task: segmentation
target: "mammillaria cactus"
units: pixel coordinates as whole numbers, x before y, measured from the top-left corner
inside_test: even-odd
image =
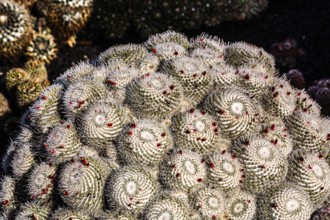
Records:
[[[203,34],[190,41],[182,34],[170,31],[150,37],[144,44],[132,44],[115,46],[102,53],[96,62],[83,62],[70,69],[57,79],[54,84],[45,89],[21,120],[21,131],[11,143],[1,163],[4,175],[0,182],[0,213],[10,219],[135,219],[160,220],[221,219],[250,220],[254,219],[285,220],[293,219],[308,220],[314,211],[326,204],[330,195],[330,169],[329,164],[330,132],[329,119],[321,116],[319,107],[303,90],[293,89],[285,77],[277,77],[273,58],[262,49],[243,43],[225,44],[217,38]]]
[[[23,52],[28,44],[32,37],[33,30],[32,29],[32,23],[31,18],[28,11],[22,6],[17,3],[13,2],[10,0],[5,0],[0,2],[0,56],[6,58],[11,58],[15,57]]]
[[[85,25],[92,11],[93,1],[94,0],[47,0],[45,1],[37,1],[37,6],[39,10],[46,18],[48,23],[53,26],[53,29],[57,31],[57,36],[61,39],[68,42],[71,47],[75,42],[75,36]]]

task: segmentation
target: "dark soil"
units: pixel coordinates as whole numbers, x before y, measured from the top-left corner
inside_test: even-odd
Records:
[[[258,16],[250,20],[246,21],[225,22],[216,27],[206,27],[199,29],[186,32],[187,36],[193,37],[203,32],[223,38],[227,42],[244,41],[264,48],[269,51],[272,45],[276,42],[280,42],[288,38],[295,39],[301,49],[305,51],[306,55],[305,59],[298,60],[293,67],[298,69],[304,74],[306,81],[306,87],[310,86],[314,80],[330,77],[330,0],[319,0],[315,1],[307,0],[270,0],[268,8]],[[142,42],[147,39],[138,39],[134,34],[128,35],[125,38],[108,42],[93,42],[88,33],[96,30],[87,30],[78,35],[77,44],[73,49],[66,46],[59,49],[58,58],[48,65],[49,79],[52,81],[75,63],[89,58],[93,59],[101,52],[113,45],[118,44],[123,44],[131,42],[136,43]],[[6,72],[9,68],[22,66],[24,60],[20,60],[14,63],[0,62],[0,92],[4,92],[4,78],[1,74]],[[284,73],[290,69],[278,64],[279,72]],[[0,158],[2,149],[6,145],[6,141],[0,141]],[[13,111],[15,116],[19,117],[21,113],[14,108]]]

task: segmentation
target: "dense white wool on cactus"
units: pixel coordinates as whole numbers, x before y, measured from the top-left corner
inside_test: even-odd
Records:
[[[160,34],[156,34],[149,37],[145,44],[149,49],[151,49],[160,44],[173,43],[179,45],[180,45],[184,48],[188,48],[190,45],[188,38],[184,35],[173,31],[168,31]]]
[[[145,58],[138,63],[138,64],[140,71],[142,74],[153,73],[157,71],[159,67],[160,62],[159,58],[155,55],[148,54],[144,57]]]
[[[219,219],[224,213],[226,203],[225,202],[224,195],[219,190],[215,189],[208,188],[204,188],[195,193],[192,197],[190,202],[192,206],[199,214],[202,220],[203,219]]]
[[[272,87],[271,85],[269,97],[270,98],[266,98],[266,102],[268,102],[273,110],[274,111],[281,117],[283,118],[292,114],[296,107],[296,96],[294,96],[295,92],[295,91],[290,84],[285,78],[274,78],[274,83]]]
[[[69,162],[60,170],[58,186],[58,190],[61,197],[65,204],[75,210],[82,210],[95,215],[102,209],[103,204],[102,200],[103,196],[103,190],[105,185],[106,179],[112,169],[115,169],[115,166],[111,167],[99,158],[85,157],[78,158],[74,158]]]
[[[110,103],[100,102],[95,102],[90,105],[87,108],[77,119],[78,125],[78,131],[82,140],[86,145],[96,148],[102,148],[108,143],[114,140],[121,131],[122,130],[127,119],[126,119],[122,109],[118,106],[114,105]]]
[[[293,142],[291,137],[285,124],[282,119],[275,115],[275,114],[271,114],[273,115],[270,115],[266,122],[263,126],[262,135],[272,143],[275,145],[283,152],[284,156],[287,156],[292,152],[293,148]]]
[[[81,62],[74,66],[69,69],[60,76],[55,80],[55,83],[60,83],[65,85],[66,86],[67,86],[86,76],[87,76],[92,73],[95,68],[95,67],[91,65],[86,61],[82,62]]]
[[[49,198],[53,190],[53,185],[55,176],[56,168],[56,167],[50,164],[45,163],[41,163],[41,164],[36,165],[29,176],[28,181],[28,185],[27,187],[28,193],[32,200],[42,200],[44,201]]]
[[[147,204],[154,196],[156,192],[156,183],[149,173],[140,168],[136,167],[131,167],[127,166],[120,169],[111,174],[108,181],[107,194],[107,200],[113,210],[122,210],[125,212],[129,211],[133,212],[137,212],[143,209]]]
[[[306,220],[310,219],[310,217],[313,211],[313,206],[308,196],[308,194],[296,186],[292,184],[286,184],[278,189],[274,190],[266,195],[261,196],[258,202],[259,207],[257,212],[260,219],[279,220],[289,220],[293,219]]]
[[[287,178],[291,181],[296,185],[300,186],[303,190],[307,192],[313,204],[317,207],[321,206],[323,202],[330,196],[330,168],[325,158],[325,155],[322,155],[322,153],[313,153],[306,151],[296,151],[290,156],[293,157],[289,161],[289,170]]]
[[[222,190],[226,192],[230,192],[235,189],[238,188],[243,178],[243,172],[244,170],[242,166],[239,162],[235,157],[235,155],[231,153],[226,150],[219,152],[215,152],[209,156],[208,161],[208,179],[211,184]]]
[[[167,61],[164,65],[163,72],[165,72],[176,79],[180,84],[183,90],[186,100],[192,104],[190,105],[195,105],[201,101],[202,97],[206,95],[209,91],[210,87],[212,83],[209,69],[202,61],[197,58],[189,57],[182,57]]]
[[[294,143],[296,147],[302,149],[306,150],[321,151],[329,151],[330,129],[330,120],[327,118],[321,118],[320,116],[312,114],[308,112],[301,111],[297,110],[291,115],[286,118],[286,123],[288,127]]]
[[[137,62],[141,62],[146,56],[148,53],[146,49],[142,45],[134,44],[130,44],[126,45],[121,45],[112,47],[105,51],[99,55],[99,61],[103,63],[107,63],[110,60],[117,59],[121,60],[127,64],[129,65],[133,65],[137,63]]]
[[[35,219],[46,220],[51,210],[50,211],[50,207],[47,206],[40,203],[30,202],[31,203],[27,203],[21,206],[18,212],[15,217],[15,220],[26,219]]]
[[[175,112],[179,110],[180,105],[182,101],[182,91],[178,82],[166,75],[159,73],[148,73],[143,76],[135,80],[128,86],[126,100],[132,111],[137,115],[144,117],[157,118],[168,117]]]
[[[60,123],[54,126],[50,131],[46,137],[44,142],[42,143],[40,147],[43,152],[45,152],[47,158],[54,163],[58,164],[65,161],[70,159],[71,157],[75,156],[80,149],[82,145],[80,141],[76,130],[74,126],[71,122],[63,122],[65,123]]]
[[[232,86],[240,84],[241,78],[238,73],[238,71],[234,68],[228,65],[215,65],[213,66],[212,67],[210,73],[212,79],[214,83],[215,88],[220,89],[220,88]]]
[[[146,220],[161,220],[188,219],[188,214],[186,206],[178,199],[172,197],[167,195],[162,195],[150,202],[148,206],[143,213]]]
[[[170,133],[167,127],[156,121],[143,119],[130,123],[122,132],[119,138],[118,143],[118,150],[123,160],[128,164],[136,165],[149,166],[153,167],[159,164],[169,149],[173,148],[173,141]]]
[[[218,126],[213,117],[206,112],[196,109],[191,109],[186,112],[176,115],[172,119],[172,123],[171,128],[176,146],[193,150],[197,151],[201,153],[208,153],[212,151],[219,150],[227,149],[230,144],[230,141],[223,138],[220,133]]]
[[[266,192],[270,188],[276,186],[280,184],[284,181],[287,174],[288,168],[288,162],[280,149],[279,149],[273,144],[268,140],[261,137],[255,136],[245,140],[234,146],[234,150],[235,154],[241,163],[244,169],[243,174],[244,174],[243,183],[245,189],[255,194],[260,193]]]
[[[223,133],[230,138],[245,136],[256,130],[258,125],[259,119],[259,115],[258,109],[255,108],[256,103],[238,87],[231,87],[218,90],[211,92],[206,98],[204,102],[204,107],[209,113],[213,115]]]
[[[65,220],[90,220],[91,218],[91,217],[87,215],[82,212],[78,212],[70,209],[66,209],[60,208],[55,211],[54,212],[49,219],[50,220],[60,220],[58,219]]]
[[[243,42],[238,42],[229,45],[225,48],[224,53],[224,58],[226,62],[227,63],[236,67],[239,67],[246,64],[255,65],[255,63],[257,63],[265,67],[269,73],[269,75],[274,75],[275,73],[275,63],[274,58],[263,49]]]
[[[182,46],[176,43],[172,43],[168,42],[169,43],[164,43],[155,45],[152,49],[152,52],[159,57],[160,60],[167,60],[176,58],[186,56],[187,52],[185,48]]]
[[[17,207],[15,195],[16,188],[16,184],[15,179],[9,176],[3,176],[0,181],[0,213],[8,213],[12,210],[16,209]]]
[[[234,192],[234,194],[229,196],[228,200],[226,200],[226,210],[225,212],[228,218],[228,219],[235,220],[247,220],[254,219],[257,209],[256,198],[255,196],[244,191],[239,191]]]
[[[50,86],[43,91],[36,102],[32,106],[30,109],[30,113],[28,116],[28,120],[31,124],[33,126],[37,129],[41,131],[42,133],[46,133],[51,127],[60,122],[61,117],[58,111],[58,106],[60,102],[60,98],[62,94],[63,86],[58,84],[53,84],[55,85]]]
[[[160,178],[163,183],[167,186],[172,189],[180,189],[184,191],[190,191],[190,192],[195,190],[199,187],[203,185],[206,179],[206,165],[201,155],[196,153],[189,150],[177,149],[170,154],[169,158],[165,160],[161,165],[160,170]]]

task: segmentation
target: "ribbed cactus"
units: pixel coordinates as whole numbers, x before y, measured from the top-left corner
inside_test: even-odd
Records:
[[[237,220],[289,220],[293,219],[308,220],[313,212],[328,202],[330,197],[330,169],[329,164],[330,132],[329,119],[321,116],[319,106],[302,90],[293,89],[286,79],[277,76],[273,58],[262,49],[243,43],[226,44],[219,39],[205,34],[189,40],[182,34],[170,31],[150,37],[144,44],[132,44],[115,46],[102,53],[93,65],[83,61],[67,71],[42,93],[21,119],[21,131],[11,143],[1,163],[4,174],[0,182],[0,215],[15,219],[89,219],[206,220],[232,219]],[[16,70],[13,79],[25,74],[20,70]]]

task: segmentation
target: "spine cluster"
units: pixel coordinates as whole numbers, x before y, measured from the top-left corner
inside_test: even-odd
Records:
[[[132,44],[115,46],[102,53],[93,65],[88,62],[82,62],[68,70],[42,93],[21,119],[21,131],[13,140],[0,164],[4,174],[0,181],[0,217],[12,219],[124,219],[216,220],[221,219],[246,220],[288,220],[293,219],[308,220],[316,209],[324,210],[330,198],[330,133],[329,118],[322,117],[319,106],[303,91],[291,87],[286,78],[277,77],[273,58],[262,49],[243,43],[226,44],[218,38],[203,34],[191,40],[179,33],[169,31],[151,37],[143,44]],[[13,79],[26,77],[26,71],[17,69],[9,76]],[[38,80],[37,71],[31,71],[29,76]],[[7,87],[14,87],[16,83],[8,83]]]

